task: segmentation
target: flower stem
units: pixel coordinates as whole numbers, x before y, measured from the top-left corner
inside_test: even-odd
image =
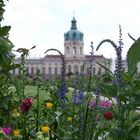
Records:
[[[39,90],[40,86],[38,84],[37,91],[37,112],[36,125],[36,132],[40,131],[39,130],[39,123],[40,109],[40,103],[39,94]]]
[[[83,139],[84,140],[86,140],[85,135],[86,137],[85,133],[86,135],[86,127],[88,115],[88,105],[90,98],[90,97],[89,95],[86,105],[85,112],[85,116],[83,128],[83,133],[82,131],[83,137],[82,135]]]

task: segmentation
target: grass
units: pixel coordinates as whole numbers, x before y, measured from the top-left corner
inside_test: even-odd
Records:
[[[25,87],[25,95],[27,96],[36,97],[37,95],[37,91],[38,89],[37,88],[39,87],[35,86],[31,86],[31,84],[29,87],[29,85]],[[44,99],[45,100],[51,99],[50,98],[48,91],[47,92],[44,88],[40,88],[39,92],[39,96],[40,104],[43,103]],[[35,105],[36,103],[36,99],[34,103]]]
[[[38,87],[37,86],[27,85],[26,87],[25,85],[25,88],[24,92],[26,97],[31,97],[36,98],[37,97],[37,93]],[[41,87],[39,90],[39,97],[40,103],[43,103],[44,100],[48,100],[51,99],[49,93],[46,89],[46,87]],[[16,90],[15,87],[10,87],[11,92],[12,91],[15,91]],[[36,104],[36,100],[35,98],[34,104]]]
[[[37,88],[39,87],[35,86],[26,86],[25,89],[25,95],[30,96],[31,96],[35,97],[37,94]],[[45,99],[49,97],[49,93],[44,89],[40,88],[39,93],[41,97],[45,98]]]

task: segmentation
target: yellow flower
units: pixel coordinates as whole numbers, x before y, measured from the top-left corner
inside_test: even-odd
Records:
[[[14,137],[20,137],[20,130],[19,129],[15,129],[14,131],[13,129],[13,133]]]
[[[42,125],[41,130],[43,133],[48,133],[50,129],[49,126],[45,125],[47,126],[43,126]]]
[[[71,123],[72,121],[72,117],[67,117],[67,122]]]
[[[16,110],[18,109],[14,109],[12,112],[12,116],[16,118],[20,116],[20,113]]]
[[[51,109],[53,106],[54,105],[50,102],[47,102],[46,105],[47,109]]]
[[[20,116],[20,113],[19,112],[16,112],[12,113],[12,115],[15,119],[16,118]]]

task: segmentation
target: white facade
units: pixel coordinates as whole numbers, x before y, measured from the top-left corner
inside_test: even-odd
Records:
[[[89,66],[90,64],[89,60],[92,59],[94,59],[93,65],[92,74],[100,74],[104,73],[104,69],[99,66],[96,62],[98,62],[102,64],[102,65],[106,65],[110,70],[111,68],[111,59],[107,59],[102,55],[93,55],[95,56],[88,55],[84,55],[84,51],[83,53],[84,48],[83,33],[77,30],[77,27],[75,18],[73,18],[73,19],[71,22],[71,28],[68,32],[64,34],[64,56],[66,63],[66,74],[70,74],[69,73],[73,74],[78,72],[79,73],[83,72],[85,74],[87,74],[89,70]],[[38,68],[44,79],[48,79],[52,77],[56,77],[61,75],[62,60],[61,59],[60,55],[47,55],[43,58],[39,59],[26,59],[27,74],[30,76],[34,78]],[[17,69],[13,71],[13,74],[17,74],[16,75],[20,74],[20,71]],[[20,63],[20,59],[16,59],[15,62],[16,63]],[[84,67],[84,71],[83,70]]]

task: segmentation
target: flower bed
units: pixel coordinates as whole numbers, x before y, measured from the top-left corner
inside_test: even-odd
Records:
[[[122,59],[121,55],[122,51],[121,27],[120,30],[120,37],[118,46],[112,41],[108,39],[101,42],[97,48],[98,49],[102,43],[107,42],[111,43],[115,49],[117,56],[116,70],[114,74],[105,67],[100,64],[99,65],[105,69],[105,74],[96,76],[91,75],[93,60],[90,60],[89,75],[84,76],[82,73],[66,78],[65,69],[65,61],[64,57],[60,51],[55,49],[50,49],[45,52],[52,51],[56,51],[61,55],[62,61],[62,74],[60,79],[55,79],[52,83],[51,80],[46,82],[41,79],[39,71],[36,74],[35,80],[29,82],[25,66],[25,59],[28,54],[30,49],[21,48],[17,50],[21,55],[21,64],[13,64],[14,55],[11,54],[13,45],[8,38],[8,33],[10,29],[10,26],[5,26],[0,28],[0,100],[0,139],[5,140],[78,140],[97,140],[101,139],[108,140],[140,140],[140,115],[137,111],[140,106],[140,76],[135,72],[136,65],[139,60],[139,53],[134,56],[134,52],[140,52],[139,46],[140,44],[140,39],[136,40],[128,52],[127,58],[128,62],[128,72],[124,72],[122,64]],[[36,91],[34,92],[34,96],[26,93],[26,86],[30,83],[36,87]],[[10,71],[20,67],[21,73],[18,77],[11,74]],[[4,0],[0,4],[1,7],[0,12],[0,22],[3,18],[4,6]],[[91,43],[92,50],[90,54],[94,56],[93,47]],[[49,94],[44,97],[44,93]]]

